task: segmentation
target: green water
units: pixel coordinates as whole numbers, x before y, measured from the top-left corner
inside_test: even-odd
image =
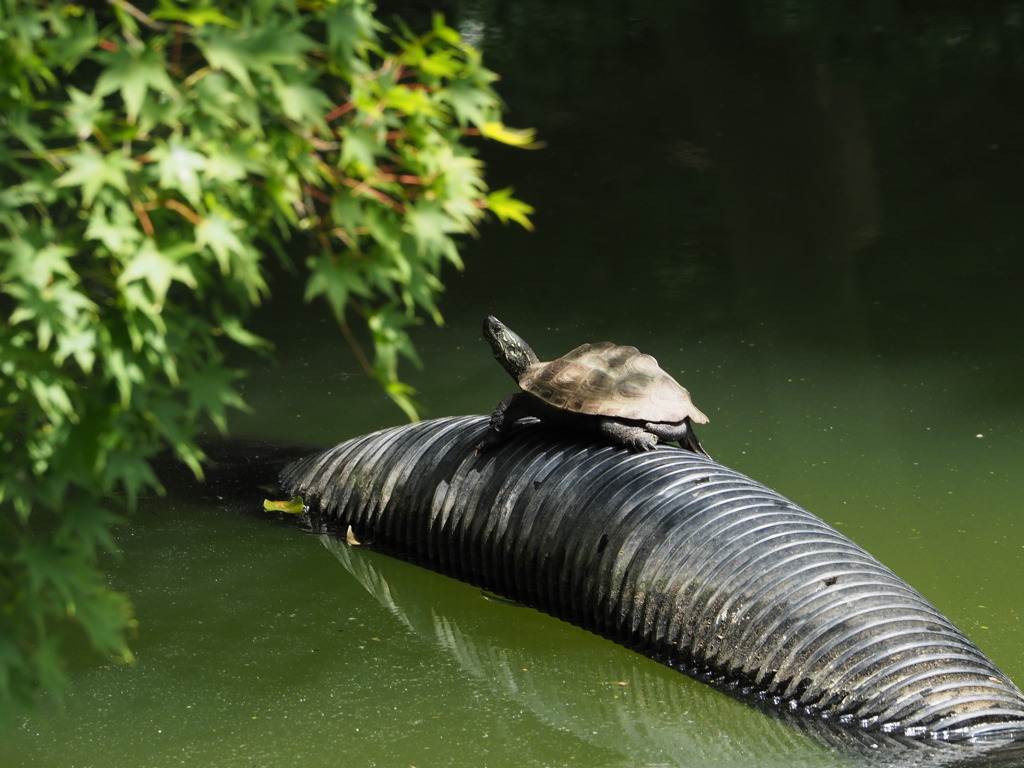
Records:
[[[1024,183],[1024,74],[1008,9],[976,8],[968,17],[913,15],[878,5],[839,19],[812,4],[771,4],[818,11],[784,18],[733,3],[652,18],[645,3],[521,2],[456,5],[455,19],[478,38],[502,82],[514,124],[538,126],[549,145],[540,152],[487,154],[496,185],[511,184],[538,208],[534,234],[492,226],[465,249],[466,273],[449,275],[444,328],[422,327],[414,333],[425,367],[410,373],[428,417],[489,411],[511,385],[479,336],[481,318],[495,312],[549,357],[600,338],[639,345],[683,381],[711,422],[699,434],[714,458],[779,490],[855,539],[936,604],[1017,683],[1024,681],[1024,344]],[[872,760],[846,753],[599,638],[527,609],[495,602],[467,586],[361,550],[347,566],[317,538],[250,510],[173,491],[168,498],[147,500],[118,537],[124,554],[108,564],[111,582],[134,597],[140,626],[131,667],[76,658],[72,690],[62,708],[49,700],[0,744],[2,766],[591,766],[825,766],[918,764],[917,756],[883,751]],[[255,320],[277,343],[277,363],[255,362],[244,392],[254,412],[234,420],[234,435],[326,445],[401,421],[401,415],[363,376],[320,307],[304,307],[281,285],[276,299]]]

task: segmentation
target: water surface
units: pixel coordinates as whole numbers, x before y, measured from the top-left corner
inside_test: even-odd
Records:
[[[1018,683],[1024,680],[1024,388],[1023,218],[1024,118],[1019,94],[1024,81],[1010,17],[978,8],[965,18],[914,16],[876,4],[847,18],[806,11],[784,19],[737,3],[652,17],[643,4],[532,3],[459,5],[453,19],[475,34],[502,81],[512,123],[539,127],[549,146],[534,153],[488,152],[495,185],[511,184],[539,209],[534,234],[493,226],[465,247],[466,272],[449,274],[444,327],[415,330],[424,369],[409,372],[427,416],[487,412],[512,386],[479,337],[480,319],[495,312],[550,358],[590,339],[637,344],[683,381],[712,422],[699,433],[714,458],[779,490],[850,536],[934,602]],[[173,488],[167,499],[148,499],[119,537],[124,555],[108,564],[111,582],[133,595],[140,623],[132,667],[77,659],[65,707],[48,702],[0,745],[0,764],[14,766],[590,766],[843,766],[873,764],[599,638],[525,608],[494,602],[468,586],[365,552],[347,567],[317,538],[252,510]],[[244,392],[254,411],[233,423],[234,435],[323,446],[401,421],[401,413],[366,380],[321,306],[302,307],[280,282],[277,297],[255,320],[277,343],[276,366],[257,360]],[[914,765],[916,754],[890,753],[901,765]]]

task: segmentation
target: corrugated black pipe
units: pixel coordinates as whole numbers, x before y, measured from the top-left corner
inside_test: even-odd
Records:
[[[487,428],[488,416],[466,416],[427,421],[362,436],[288,466],[280,479],[286,492],[303,495],[315,525],[343,534],[348,530],[370,546],[477,585],[572,622],[737,695],[850,726],[913,737],[958,738],[1018,737],[1024,730],[1024,694],[935,607],[863,549],[812,514],[767,487],[704,456],[667,446],[639,455],[537,424],[523,424],[507,442],[479,456],[474,449]]]

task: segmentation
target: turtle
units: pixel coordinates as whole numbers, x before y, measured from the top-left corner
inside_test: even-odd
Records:
[[[490,428],[478,445],[479,453],[504,440],[512,423],[531,415],[545,421],[597,432],[632,452],[653,450],[659,441],[676,441],[685,449],[707,456],[690,423],[706,424],[709,420],[692,402],[689,392],[661,368],[654,357],[641,352],[635,347],[606,342],[587,343],[550,362],[542,362],[529,344],[494,316],[488,316],[483,323],[483,335],[490,344],[496,359],[519,385],[520,391],[503,397],[491,417]]]

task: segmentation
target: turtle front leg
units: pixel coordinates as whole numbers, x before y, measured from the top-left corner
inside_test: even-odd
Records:
[[[601,419],[598,424],[598,431],[616,443],[625,447],[630,451],[635,453],[652,450],[657,446],[658,437],[643,426],[629,425],[610,419]]]
[[[527,396],[520,391],[509,395],[502,399],[492,414],[488,431],[476,446],[476,453],[481,454],[495,445],[505,440],[508,436],[508,430],[514,422],[531,414],[528,405]]]

